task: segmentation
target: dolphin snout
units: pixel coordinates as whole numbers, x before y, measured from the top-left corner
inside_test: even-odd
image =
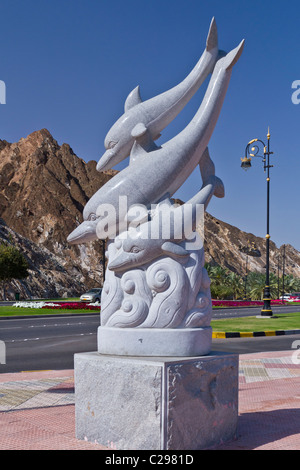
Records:
[[[123,252],[122,253],[115,257],[113,260],[109,261],[108,265],[108,269],[112,270],[113,271],[122,271],[123,268],[129,268],[133,261],[132,255],[131,257],[129,253]]]
[[[105,152],[98,162],[96,167],[97,171],[104,171],[112,168],[110,163],[112,159],[113,160],[116,154],[113,150],[110,149]]]
[[[97,239],[96,228],[96,224],[90,221],[83,221],[67,238],[67,242],[71,244],[78,244],[85,243],[96,240]]]

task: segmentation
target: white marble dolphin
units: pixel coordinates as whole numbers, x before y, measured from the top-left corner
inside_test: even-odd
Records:
[[[208,144],[218,119],[225,97],[232,73],[232,69],[243,51],[244,39],[238,47],[227,54],[222,53],[216,64],[202,103],[194,117],[184,130],[161,147],[157,147],[153,141],[147,128],[141,123],[133,129],[132,134],[135,140],[131,153],[129,166],[117,174],[96,192],[85,206],[83,213],[84,221],[68,237],[68,242],[74,244],[84,243],[98,238],[103,239],[112,238],[128,228],[128,221],[125,214],[120,213],[119,209],[120,196],[126,196],[128,207],[140,204],[148,207],[174,195],[197,166]],[[115,213],[105,214],[105,207],[115,207]],[[98,228],[104,218],[105,220],[102,231]]]
[[[117,272],[121,272],[144,265],[161,256],[169,256],[177,258],[188,256],[189,252],[181,243],[181,242],[192,235],[194,240],[197,221],[197,211],[199,205],[203,205],[205,210],[213,195],[217,197],[224,197],[224,187],[222,182],[219,178],[215,176],[215,167],[209,156],[208,148],[206,149],[200,161],[200,167],[203,183],[201,190],[185,204],[180,206],[173,206],[169,201],[169,205],[164,202],[158,205],[156,213],[150,221],[144,223],[137,228],[132,228],[115,239],[115,244],[118,249],[117,253],[109,260],[108,269]]]
[[[193,96],[207,77],[212,72],[218,56],[218,39],[216,23],[213,17],[210,27],[206,43],[206,48],[198,62],[188,76],[178,85],[167,91],[146,101],[142,101],[139,87],[136,87],[129,95],[126,100],[124,113],[116,122],[109,131],[106,136],[104,144],[107,150],[100,159],[97,165],[97,170],[102,171],[110,169],[117,164],[129,156],[134,140],[131,133],[136,124],[141,123],[148,129],[153,140],[157,140],[163,129],[168,126],[180,112]]]

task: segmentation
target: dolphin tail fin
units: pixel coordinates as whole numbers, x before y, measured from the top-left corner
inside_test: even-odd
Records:
[[[218,34],[216,22],[214,17],[212,19],[206,42],[206,51],[209,51],[215,48],[218,48]]]
[[[225,63],[221,65],[227,70],[230,70],[238,61],[243,51],[245,40],[243,39],[239,45],[234,49],[228,53],[227,54],[223,51],[219,51],[219,56],[224,62]]]
[[[200,171],[202,179],[204,185],[206,184],[208,179],[213,175],[215,175],[215,166],[212,160],[211,160],[208,147],[207,146],[201,157],[199,164]]]
[[[214,195],[219,198],[223,198],[225,194],[224,184],[221,179],[215,176],[215,166],[213,162],[210,157],[208,146],[203,153],[201,158],[199,164],[201,175],[203,182],[203,186],[209,183],[213,178],[215,186],[214,191]]]
[[[224,185],[221,179],[217,177],[215,177],[216,181],[215,183],[214,196],[218,197],[219,198],[223,198],[225,195],[225,190]]]

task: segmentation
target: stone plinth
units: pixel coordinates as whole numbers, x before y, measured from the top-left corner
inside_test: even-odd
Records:
[[[99,326],[98,329],[98,352],[107,355],[134,356],[160,356],[184,357],[203,356],[209,354],[211,350],[212,338],[212,327],[179,329],[159,328],[112,328]]]
[[[76,437],[101,444],[119,450],[185,450],[206,449],[234,438],[236,434],[238,414],[238,355],[213,352],[209,356],[186,358],[105,356],[97,352],[75,354],[75,385]]]

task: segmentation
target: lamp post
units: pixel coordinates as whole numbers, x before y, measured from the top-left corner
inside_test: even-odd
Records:
[[[279,278],[280,274],[280,263],[281,259],[280,258],[280,254],[278,254],[277,257],[277,290],[278,300],[280,297],[280,276]]]
[[[263,141],[259,139],[254,139],[249,142],[246,147],[245,152],[245,157],[241,159],[242,162],[241,167],[245,170],[251,169],[251,163],[252,157],[257,157],[262,159],[264,166],[264,172],[267,173],[267,223],[266,246],[266,276],[264,292],[264,305],[261,311],[261,316],[267,317],[271,317],[273,314],[271,307],[270,282],[269,267],[269,245],[270,237],[269,230],[270,208],[270,168],[274,166],[270,164],[270,155],[274,153],[270,151],[270,133],[268,128],[267,141],[267,146]],[[259,147],[260,143],[263,147],[263,156],[259,155],[260,148]]]
[[[244,283],[244,299],[246,302],[247,298],[247,287],[248,271],[248,253],[246,253],[246,267]]]
[[[285,288],[285,278],[284,280],[285,272],[285,243],[283,246],[283,253],[282,260],[283,264],[282,273],[282,298],[283,296],[282,302],[284,305]]]

